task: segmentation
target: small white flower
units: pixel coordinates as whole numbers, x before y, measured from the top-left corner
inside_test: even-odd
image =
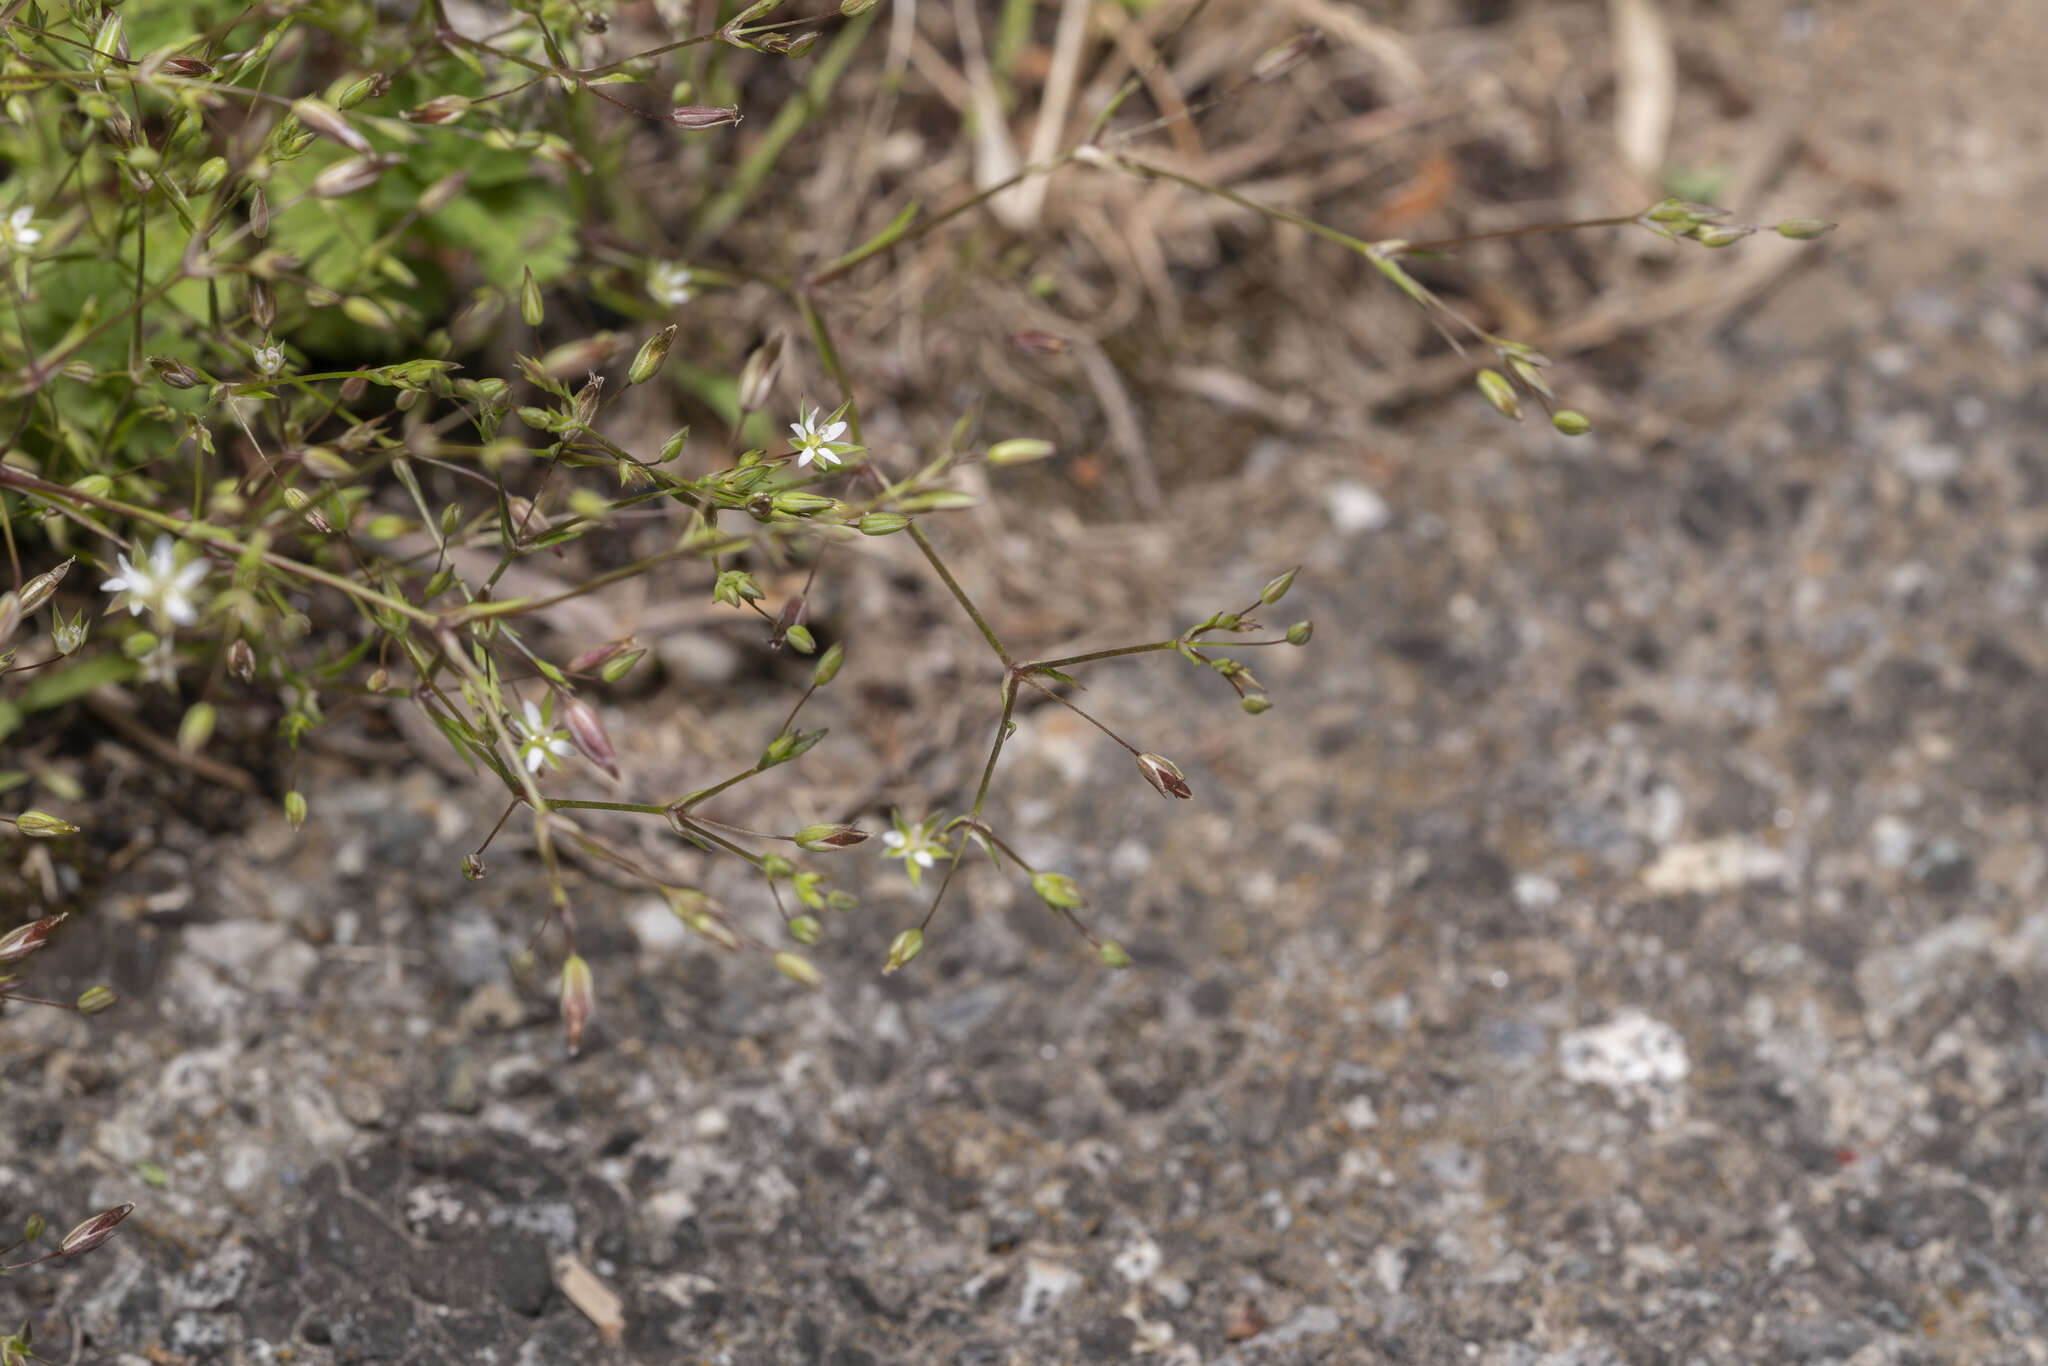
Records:
[[[906,873],[914,886],[920,885],[923,872],[934,867],[937,859],[953,857],[953,853],[938,842],[938,830],[944,819],[942,815],[934,815],[919,822],[908,821],[899,810],[892,814],[893,829],[883,833],[882,839],[886,849],[884,857],[904,859]]]
[[[33,211],[29,206],[16,208],[5,220],[0,220],[0,247],[10,251],[24,253],[41,241],[42,235],[40,231],[32,227]]]
[[[511,724],[520,738],[519,751],[529,772],[538,773],[543,766],[559,767],[557,760],[574,753],[574,747],[566,732],[551,726],[552,696],[547,712],[529,699],[523,705],[523,721],[515,718]]]
[[[254,360],[259,371],[266,375],[275,375],[284,367],[284,354],[280,345],[271,343],[257,348],[254,354]]]
[[[661,304],[671,307],[679,307],[689,302],[693,296],[692,286],[693,274],[689,267],[678,262],[662,261],[654,264],[649,273],[647,287],[651,297]]]
[[[125,552],[117,556],[117,575],[103,582],[102,591],[124,595],[130,615],[139,615],[147,606],[162,625],[185,626],[195,623],[199,615],[191,594],[209,573],[209,565],[202,556],[180,566],[177,561],[176,548],[171,536],[158,536],[145,563],[138,567]]]
[[[141,657],[144,681],[175,690],[177,663],[173,641],[164,637],[147,653]]]
[[[830,447],[846,433],[847,425],[844,421],[832,422],[822,427],[818,426],[821,413],[816,409],[800,410],[800,420],[790,426],[792,443],[799,452],[796,463],[800,467],[808,464],[815,458],[821,467],[838,465],[842,459],[841,454]]]

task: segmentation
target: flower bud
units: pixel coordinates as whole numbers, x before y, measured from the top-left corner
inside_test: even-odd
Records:
[[[820,657],[813,674],[813,687],[823,688],[831,683],[843,663],[844,653],[843,644],[836,642]]]
[[[1258,715],[1270,709],[1272,704],[1266,695],[1259,693],[1253,693],[1242,698],[1240,702],[1241,710],[1250,715]]]
[[[522,319],[529,327],[539,327],[544,319],[543,297],[531,270],[528,266],[524,272],[520,293],[520,308]]]
[[[284,812],[289,823],[294,830],[298,829],[302,826],[308,815],[308,805],[305,796],[297,790],[287,791],[283,800]]]
[[[461,861],[462,874],[469,882],[481,881],[487,874],[487,866],[478,854],[471,852],[464,855]]]
[[[67,575],[76,557],[69,557],[54,568],[29,580],[20,590],[19,603],[20,614],[24,617],[30,616],[48,602]]]
[[[1566,409],[1557,411],[1552,417],[1552,426],[1561,434],[1572,436],[1582,435],[1590,429],[1590,420],[1582,413],[1576,410]]]
[[[407,121],[431,126],[451,124],[462,118],[472,106],[472,101],[466,97],[452,94],[433,98],[404,111],[401,116]]]
[[[815,639],[807,627],[798,624],[789,626],[784,633],[784,639],[791,648],[804,655],[812,654],[816,651]]]
[[[226,649],[226,668],[230,675],[244,683],[252,682],[255,675],[255,658],[253,650],[246,640],[237,637]]]
[[[1003,467],[1033,462],[1048,458],[1054,454],[1056,449],[1052,442],[1039,438],[1014,438],[993,444],[987,451],[986,460],[993,467]]]
[[[194,173],[188,184],[188,191],[196,195],[210,193],[226,180],[229,168],[224,157],[216,155],[205,160]]]
[[[901,932],[892,940],[883,969],[884,974],[892,974],[917,957],[923,948],[924,934],[920,929],[912,928]]]
[[[822,924],[816,917],[809,915],[801,915],[793,918],[787,923],[787,928],[792,937],[805,946],[813,946],[818,942],[822,934]]]
[[[737,388],[739,405],[743,411],[760,411],[769,405],[782,365],[785,337],[779,330],[748,355],[741,372]]]
[[[10,964],[24,960],[42,948],[47,942],[52,931],[67,918],[67,914],[58,914],[21,926],[0,937],[0,964]]]
[[[185,362],[170,357],[153,355],[146,358],[149,364],[168,387],[177,390],[189,390],[203,382],[203,377]]]
[[[1137,756],[1137,763],[1142,775],[1161,795],[1186,799],[1191,798],[1192,792],[1181,771],[1173,762],[1155,754],[1147,752]]]
[[[380,97],[388,92],[391,78],[381,73],[373,73],[358,79],[342,89],[335,98],[335,104],[338,109],[345,110],[353,108],[374,97]]]
[[[594,709],[577,697],[564,696],[563,719],[571,741],[584,757],[614,780],[620,776],[616,761],[614,748],[606,730]]]
[[[575,656],[568,665],[566,672],[573,674],[588,673],[598,669],[633,646],[632,638],[628,637],[606,643]]]
[[[1729,246],[1752,234],[1756,230],[1752,228],[1703,223],[1694,225],[1688,235],[1707,248],[1721,248]]]
[[[267,196],[260,186],[252,191],[250,202],[249,223],[251,234],[259,240],[266,238],[270,227],[270,212]]]
[[[1810,218],[1793,218],[1779,222],[1774,229],[1780,236],[1795,240],[1814,240],[1831,232],[1837,226],[1833,221]]]
[[[1483,396],[1498,412],[1512,420],[1519,420],[1522,414],[1519,400],[1510,381],[1496,370],[1489,368],[1480,371],[1475,380]]]
[[[641,384],[654,377],[659,371],[669,351],[678,330],[677,324],[670,324],[652,336],[641,346],[628,372],[628,385]]]
[[[373,186],[397,159],[362,156],[343,160],[324,169],[314,179],[310,192],[317,198],[328,199],[342,198]]]
[[[38,1212],[30,1214],[24,1224],[21,1242],[26,1243],[33,1243],[42,1237],[47,1228],[46,1219]]]
[[[1298,571],[1298,567],[1289,570],[1269,581],[1260,592],[1260,602],[1265,605],[1275,604],[1289,591]]]
[[[21,835],[31,838],[55,838],[78,833],[79,827],[71,823],[39,810],[30,809],[19,813],[14,819],[14,824]]]
[[[900,513],[871,512],[862,516],[855,525],[862,534],[870,536],[881,536],[900,531],[909,525],[912,519]]]
[[[642,648],[632,648],[605,663],[600,670],[600,676],[605,682],[614,683],[621,679],[636,666],[647,652]]]
[[[581,956],[572,953],[564,961],[561,972],[560,1007],[569,1053],[573,1057],[578,1051],[585,1028],[594,1011],[595,1003],[593,978],[587,963]]]
[[[269,285],[261,279],[251,277],[249,284],[249,304],[251,320],[261,332],[267,335],[272,331],[276,317],[276,306],[274,293]]]
[[[1311,640],[1313,629],[1312,622],[1304,620],[1293,624],[1287,629],[1286,640],[1292,646],[1298,647],[1305,646]]]
[[[1065,874],[1050,872],[1035,872],[1030,876],[1034,890],[1044,903],[1056,912],[1079,909],[1084,903],[1080,888],[1073,878]]]
[[[793,981],[807,987],[816,988],[822,984],[822,975],[810,961],[802,956],[790,951],[782,951],[774,954],[773,961],[778,970]]]
[[[212,75],[213,67],[205,61],[187,56],[171,57],[162,64],[161,70],[168,74],[189,79],[199,79]]]
[[[1098,960],[1103,966],[1114,969],[1128,968],[1133,964],[1130,956],[1119,942],[1112,940],[1101,942],[1097,951]]]
[[[672,108],[667,116],[668,120],[672,125],[689,130],[702,130],[735,125],[742,119],[738,107],[703,106],[691,105]]]
[[[850,824],[842,823],[822,823],[807,826],[798,830],[792,838],[799,847],[811,852],[824,852],[856,846],[869,838],[868,832]]]
[[[117,1003],[118,997],[111,989],[103,985],[98,985],[84,991],[76,998],[75,1007],[80,1014],[88,1015],[102,1013]]]
[[[372,146],[366,138],[349,124],[334,108],[317,99],[306,97],[292,103],[291,112],[306,127],[362,156],[372,153]]]
[[[58,1255],[67,1258],[84,1254],[104,1243],[111,1235],[114,1229],[134,1208],[133,1203],[125,1203],[95,1215],[74,1228],[61,1242]]]

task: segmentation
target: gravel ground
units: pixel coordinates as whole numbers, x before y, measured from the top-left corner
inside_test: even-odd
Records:
[[[497,815],[482,795],[427,771],[328,782],[303,835],[269,821],[209,842],[165,817],[46,971],[125,990],[119,1029],[49,1011],[10,1011],[0,1035],[7,1090],[0,1218],[140,1206],[105,1250],[0,1283],[0,1320],[33,1319],[54,1362],[767,1363],[1543,1363],[2048,1363],[2048,930],[2038,797],[2047,778],[2048,256],[2032,229],[2048,210],[2019,78],[1983,34],[1943,51],[1947,81],[1821,102],[1841,145],[1913,148],[1901,198],[1681,357],[1658,353],[1638,402],[1665,423],[1566,443],[1447,408],[1352,449],[1252,451],[1253,486],[1182,494],[1171,629],[1303,560],[1284,618],[1315,617],[1315,646],[1257,661],[1280,709],[1244,719],[1212,679],[1158,660],[1105,673],[1088,695],[1117,724],[1184,763],[1198,800],[1165,804],[1070,717],[1034,712],[1006,769],[1000,818],[1026,852],[1076,873],[1137,968],[1098,972],[1031,901],[982,871],[913,970],[882,980],[872,967],[914,904],[870,860],[869,908],[832,927],[823,991],[802,993],[754,960],[707,957],[641,898],[588,893],[584,943],[605,993],[590,1048],[566,1061],[546,984],[509,971],[540,896],[517,858],[472,887],[449,864]],[[618,1342],[599,1327],[587,1282],[617,1298]],[[663,730],[657,701],[613,713],[616,726]],[[1871,21],[1885,52],[1912,38]]]

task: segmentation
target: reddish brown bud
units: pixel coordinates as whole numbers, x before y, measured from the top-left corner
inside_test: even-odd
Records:
[[[812,852],[822,852],[856,846],[869,838],[868,832],[849,824],[814,824],[800,829],[792,838],[799,847]]]
[[[253,650],[246,640],[238,638],[230,643],[226,652],[226,666],[229,673],[238,680],[245,683],[252,682],[255,676],[255,659]]]
[[[426,101],[403,112],[402,117],[407,121],[429,125],[443,125],[452,123],[463,117],[471,107],[472,103],[468,98],[458,95],[444,95]]]
[[[693,130],[701,130],[736,125],[742,117],[737,107],[703,106],[677,106],[668,113],[668,121],[678,127]]]
[[[563,719],[572,743],[585,758],[615,780],[620,776],[612,743],[600,719],[594,709],[580,699],[564,696]]]
[[[0,938],[0,965],[22,961],[43,947],[56,927],[66,918],[64,913],[20,926]]]
[[[164,62],[161,69],[167,74],[187,78],[201,78],[212,75],[214,68],[209,64],[196,58],[182,56],[171,58]]]
[[[634,646],[633,637],[626,638],[612,641],[584,652],[573,658],[567,666],[567,673],[582,674],[598,670],[605,664]]]
[[[1161,795],[1183,799],[1191,798],[1192,792],[1181,771],[1172,761],[1151,753],[1141,753],[1137,758],[1137,763],[1143,776]]]
[[[58,1255],[62,1257],[74,1257],[92,1250],[107,1240],[115,1228],[134,1208],[133,1203],[125,1203],[95,1215],[74,1228],[61,1242]]]
[[[1065,339],[1051,333],[1035,329],[1025,329],[1012,334],[1012,342],[1020,349],[1033,354],[1046,355],[1062,355],[1069,349]]]

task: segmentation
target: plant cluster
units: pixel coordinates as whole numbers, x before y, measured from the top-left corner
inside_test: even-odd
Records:
[[[1020,656],[963,588],[926,525],[975,501],[952,476],[970,464],[999,470],[1053,455],[1045,440],[981,437],[970,413],[939,450],[873,449],[864,440],[858,385],[830,324],[832,284],[1067,167],[1180,182],[1359,253],[1461,348],[1469,339],[1499,359],[1477,377],[1486,399],[1509,417],[1532,395],[1568,435],[1589,423],[1555,401],[1538,350],[1476,327],[1404,269],[1402,260],[1463,243],[1367,242],[1139,155],[1143,138],[1208,106],[1120,123],[1135,76],[1076,140],[935,213],[909,203],[880,234],[838,256],[781,272],[721,251],[792,139],[823,112],[871,26],[874,0],[848,0],[833,14],[780,20],[775,0],[733,9],[719,26],[613,57],[602,7],[526,0],[476,34],[431,2],[408,20],[354,0],[306,0],[214,14],[199,2],[124,6],[73,0],[0,11],[0,255],[0,535],[16,585],[0,609],[0,739],[108,684],[154,690],[176,704],[175,752],[203,753],[227,709],[274,711],[285,812],[295,827],[314,809],[290,756],[340,705],[416,708],[505,803],[493,836],[460,857],[463,875],[480,879],[494,837],[516,819],[546,875],[540,928],[559,942],[561,1015],[573,1051],[599,1002],[560,853],[566,848],[645,882],[711,944],[760,951],[797,983],[820,981],[806,949],[853,900],[799,860],[866,841],[851,819],[788,830],[747,829],[721,817],[721,797],[822,742],[803,711],[839,672],[847,644],[820,645],[811,610],[817,579],[871,538],[905,537],[988,648],[998,684],[979,786],[962,812],[895,819],[881,842],[916,884],[937,879],[924,921],[894,936],[883,970],[914,960],[970,846],[1024,874],[1039,898],[1113,968],[1131,957],[1081,919],[1085,897],[1069,875],[1030,866],[992,823],[987,802],[1020,697],[1031,692],[1088,716],[1166,799],[1193,795],[1180,768],[1080,711],[1073,672],[1108,658],[1170,652],[1219,676],[1251,715],[1271,704],[1237,647],[1306,646],[1311,625],[1263,626],[1294,574],[1168,637],[1060,658]],[[751,764],[688,792],[635,801],[572,796],[565,764],[620,779],[614,744],[588,697],[642,665],[641,642],[544,640],[535,616],[565,599],[660,571],[754,621],[769,647],[813,658],[809,683]],[[592,209],[629,136],[729,137],[762,63],[808,62],[799,91],[702,195],[681,251],[589,239],[564,203]],[[709,893],[647,869],[589,818],[602,811],[655,819],[697,848],[749,864],[784,925],[772,943]],[[778,332],[727,373],[679,372],[693,298],[747,284],[782,296],[796,343]],[[502,581],[517,561],[652,521],[665,543],[550,597],[510,595]],[[680,382],[718,416],[718,432],[643,441],[620,402],[637,389]],[[1717,247],[1744,235],[1706,208],[1669,201],[1621,221]],[[1314,48],[1311,35],[1248,61],[1217,99],[1284,74]],[[6,819],[23,836],[71,836],[69,822],[29,809]],[[790,400],[797,367],[822,376],[832,401]],[[771,600],[764,571],[796,566],[804,589]],[[52,780],[25,770],[0,777],[8,787]],[[1779,233],[1814,237],[1827,225],[1793,222]],[[8,937],[46,938],[57,916]]]

